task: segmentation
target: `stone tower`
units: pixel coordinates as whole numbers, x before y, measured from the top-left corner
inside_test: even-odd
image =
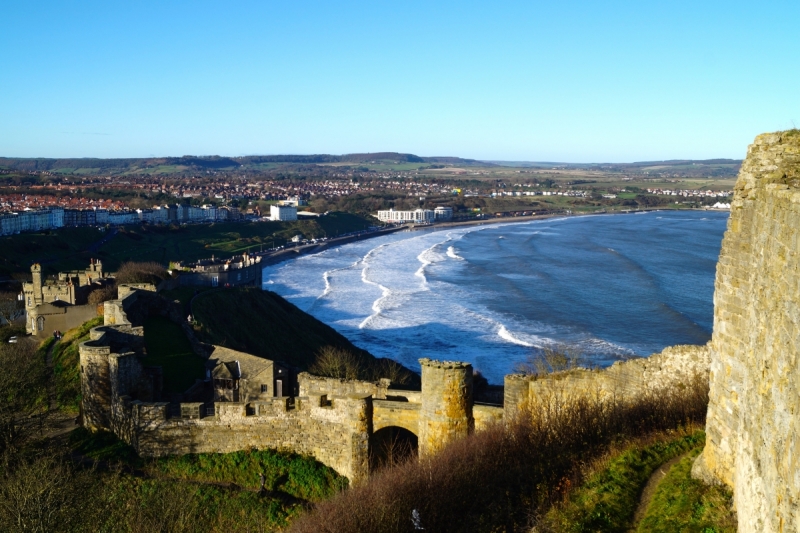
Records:
[[[101,343],[95,342],[103,333],[99,331],[100,327],[90,331],[91,339],[79,345],[80,372],[82,399],[81,408],[84,427],[92,430],[109,429],[110,425],[111,405],[111,387],[109,358],[111,352],[110,347]]]
[[[422,390],[418,441],[420,458],[437,452],[450,442],[465,437],[474,430],[473,405],[473,368],[469,363],[420,359],[422,374]]]
[[[42,269],[40,264],[36,263],[31,266],[32,277],[32,281],[33,295],[34,299],[32,303],[34,306],[38,304],[42,303]]]

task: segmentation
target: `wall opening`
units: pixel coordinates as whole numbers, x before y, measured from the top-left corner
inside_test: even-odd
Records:
[[[374,432],[370,438],[370,468],[373,472],[380,469],[400,464],[417,457],[418,451],[418,437],[410,431],[404,428],[393,426],[389,426]]]

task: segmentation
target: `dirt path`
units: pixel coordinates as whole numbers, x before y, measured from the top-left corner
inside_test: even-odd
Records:
[[[674,458],[663,464],[655,470],[649,479],[643,491],[633,518],[633,525],[628,533],[635,533],[639,524],[644,517],[646,512],[659,484],[666,476],[670,469],[690,452],[687,452]]]

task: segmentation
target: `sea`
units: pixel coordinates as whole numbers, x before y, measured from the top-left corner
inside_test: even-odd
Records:
[[[666,211],[629,214],[585,216],[409,231],[359,241],[263,268],[263,288],[277,293],[347,337],[351,342],[379,357],[388,357],[419,371],[419,357],[470,362],[492,383],[502,384],[504,375],[539,348],[565,346],[583,355],[591,365],[603,367],[632,356],[647,356],[674,344],[703,344],[711,338],[713,315],[713,293],[716,264],[728,216],[726,212]]]

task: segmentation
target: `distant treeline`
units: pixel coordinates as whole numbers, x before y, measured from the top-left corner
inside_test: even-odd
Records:
[[[233,157],[211,156],[195,156],[148,158],[111,159],[85,158],[50,159],[46,158],[0,158],[0,168],[21,171],[58,171],[62,169],[93,169],[101,173],[138,171],[145,172],[149,169],[164,166],[180,166],[204,170],[232,169],[268,163],[303,164],[348,163],[361,164],[373,161],[405,163],[434,163],[468,165],[485,164],[474,160],[455,157],[422,157],[411,154],[389,152],[373,153],[337,155],[322,154],[310,155],[278,155]]]

